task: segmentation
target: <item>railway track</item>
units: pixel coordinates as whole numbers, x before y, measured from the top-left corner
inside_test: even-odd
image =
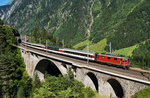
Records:
[[[82,66],[87,66],[102,70],[118,74],[127,76],[132,77],[138,79],[147,80],[145,81],[150,81],[150,72],[142,70],[137,70],[133,68],[129,69],[131,70],[126,70],[122,68],[118,68],[113,66],[106,65],[95,62],[89,62],[88,66],[87,63],[87,61],[75,58],[73,58],[66,56],[53,53],[50,53],[48,52],[35,49],[21,45],[20,45],[21,47],[31,50],[45,54],[53,56],[58,58],[62,58],[69,61],[78,62],[76,63]]]

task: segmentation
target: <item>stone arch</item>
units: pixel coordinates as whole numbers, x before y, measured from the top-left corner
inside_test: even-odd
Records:
[[[107,81],[111,86],[113,89],[115,93],[118,98],[122,98],[124,95],[123,89],[120,83],[115,79],[111,79],[113,78],[107,80]]]
[[[85,77],[84,82],[85,85],[90,87],[95,90],[98,91],[98,80],[95,74],[91,72],[88,72]]]
[[[54,76],[62,75],[61,71],[59,69],[55,63],[47,59],[43,59],[39,61],[36,66],[34,70],[34,73],[36,73],[41,81],[42,80],[44,79],[44,75],[46,72],[51,75]]]

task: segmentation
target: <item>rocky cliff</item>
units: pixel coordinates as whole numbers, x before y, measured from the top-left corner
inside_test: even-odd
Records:
[[[0,19],[4,19],[4,14],[10,9],[10,5],[6,5],[4,6],[0,6]]]

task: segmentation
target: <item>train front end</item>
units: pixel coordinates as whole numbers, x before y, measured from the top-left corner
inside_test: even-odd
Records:
[[[130,62],[128,58],[123,58],[122,61],[122,65],[125,69],[129,69],[130,65],[131,67]]]

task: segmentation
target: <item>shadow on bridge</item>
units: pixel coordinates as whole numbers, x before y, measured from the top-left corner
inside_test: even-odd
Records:
[[[45,73],[49,74],[53,76],[57,76],[62,75],[62,74],[55,64],[51,61],[46,59],[44,59],[40,61],[39,62],[35,68],[34,74],[37,74],[40,80],[43,80],[44,79],[44,75]]]
[[[107,81],[112,87],[115,93],[118,98],[122,98],[124,96],[123,89],[119,82],[117,80],[113,79],[111,79],[107,80]]]
[[[93,73],[90,72],[86,74],[90,77],[90,78],[94,84],[94,85],[96,89],[97,92],[98,90],[98,81],[96,77]]]

